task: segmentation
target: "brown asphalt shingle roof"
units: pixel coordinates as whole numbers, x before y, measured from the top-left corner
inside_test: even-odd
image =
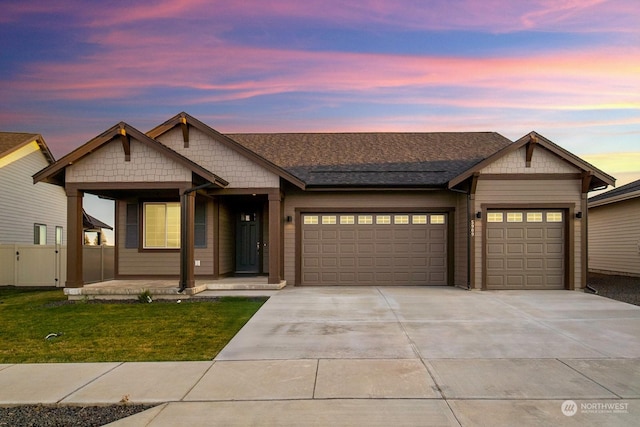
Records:
[[[460,132],[456,133],[303,133],[259,134],[227,134],[230,138],[305,182],[307,186],[432,186],[436,187],[445,186],[450,180],[511,143],[508,139],[495,132]]]
[[[26,142],[34,140],[38,137],[38,134],[26,133],[0,132],[0,155],[1,155],[16,148]]]
[[[635,192],[640,190],[640,180],[637,180],[627,184],[603,193],[597,195],[588,199],[589,203],[594,202],[605,200],[616,197]]]

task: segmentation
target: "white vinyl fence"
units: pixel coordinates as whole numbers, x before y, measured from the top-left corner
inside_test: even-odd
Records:
[[[66,246],[46,245],[0,244],[0,286],[12,285],[17,286],[40,286],[63,287],[66,279],[66,262],[67,250]],[[114,246],[84,246],[83,251],[83,259],[84,279],[85,283],[90,283],[113,279],[114,275]]]

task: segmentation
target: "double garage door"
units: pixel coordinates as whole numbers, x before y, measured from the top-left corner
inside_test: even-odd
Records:
[[[561,210],[488,210],[486,221],[486,289],[565,289],[565,242],[566,224],[565,212]]]
[[[301,252],[301,281],[303,285],[447,285],[447,214],[443,213],[303,213],[302,217]]]

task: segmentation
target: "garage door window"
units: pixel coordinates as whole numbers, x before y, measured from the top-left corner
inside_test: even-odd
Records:
[[[371,215],[359,215],[358,218],[358,224],[373,224],[373,216]]]
[[[376,224],[391,224],[391,216],[389,215],[378,215],[376,218]]]
[[[395,215],[394,219],[394,223],[397,224],[409,224],[409,216],[407,215]]]
[[[415,224],[427,224],[427,215],[413,215],[412,218],[412,223]]]
[[[303,223],[309,225],[313,225],[318,224],[318,216],[312,215],[305,215],[304,218]]]
[[[511,212],[507,213],[507,222],[523,222],[523,214],[520,212]]]
[[[430,223],[433,224],[444,224],[445,222],[445,215],[431,215],[430,218]]]
[[[336,224],[336,216],[329,215],[326,215],[322,216],[322,224]]]
[[[528,212],[527,215],[527,222],[542,222],[543,217],[542,212]]]
[[[503,213],[499,212],[494,212],[492,213],[488,213],[487,216],[487,222],[498,223],[503,222]]]
[[[340,217],[340,224],[354,224],[355,222],[355,217],[351,215],[343,215],[341,216]]]
[[[547,222],[562,222],[562,212],[548,212],[546,215]]]

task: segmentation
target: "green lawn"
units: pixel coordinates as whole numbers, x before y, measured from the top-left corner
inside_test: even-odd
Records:
[[[163,361],[212,360],[218,353],[263,304],[267,299],[223,298],[217,301],[181,302],[123,303],[95,304],[80,302],[72,304],[57,305],[52,303],[66,299],[61,290],[27,290],[16,288],[0,288],[0,363],[89,362],[122,361]],[[62,336],[45,340],[48,334],[62,332]]]

